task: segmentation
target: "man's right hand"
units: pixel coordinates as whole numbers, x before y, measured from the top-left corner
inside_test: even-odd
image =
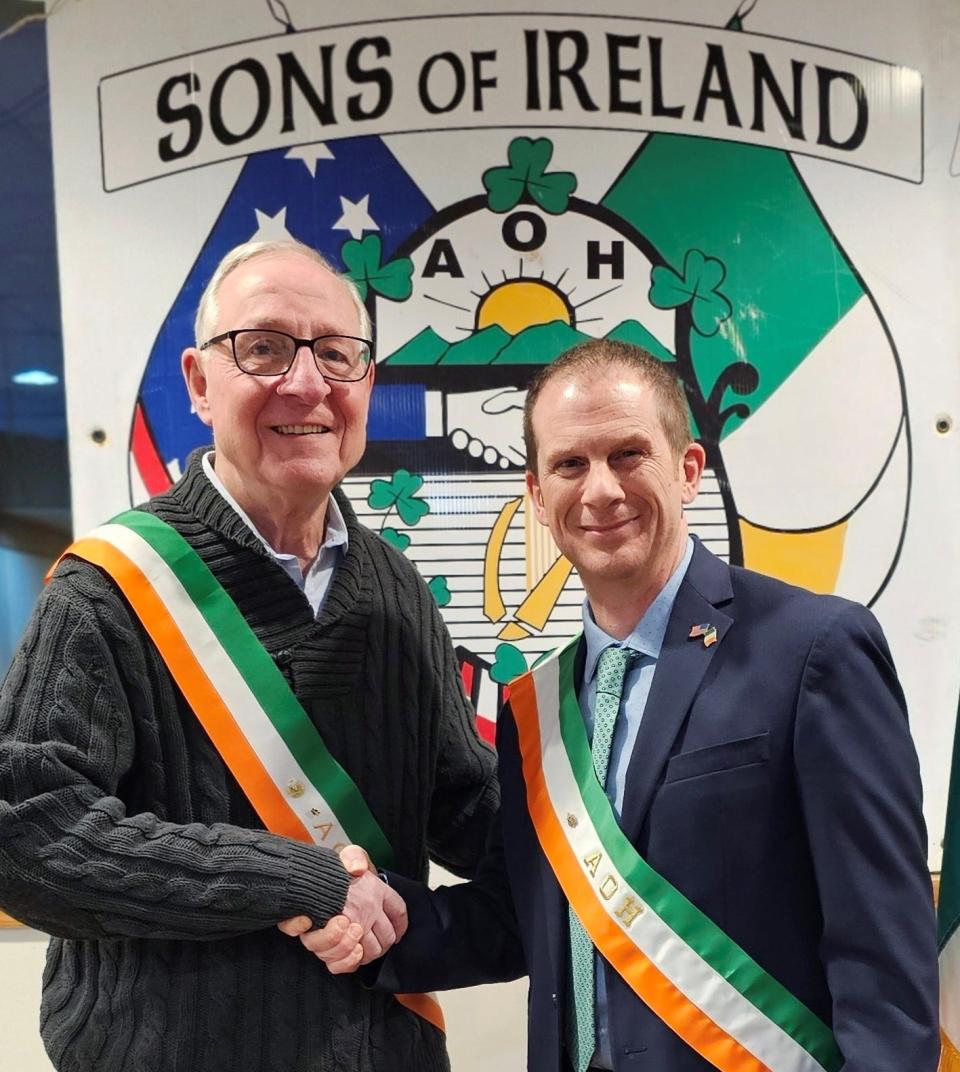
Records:
[[[348,973],[386,953],[403,935],[407,928],[406,907],[401,897],[377,876],[366,852],[360,846],[350,845],[341,850],[341,861],[351,877],[343,913],[329,920],[324,927],[311,931],[312,921],[306,917],[296,917],[278,923],[280,931],[292,937],[299,937],[302,944],[327,964],[328,970],[334,974]]]

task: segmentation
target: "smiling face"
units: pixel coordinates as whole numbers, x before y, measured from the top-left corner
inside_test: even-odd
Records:
[[[681,508],[696,497],[705,460],[703,448],[693,441],[678,455],[669,442],[661,424],[655,391],[633,371],[614,364],[597,377],[561,376],[546,383],[533,408],[532,423],[537,445],[537,473],[527,472],[527,482],[540,522],[548,527],[559,549],[577,567],[595,612],[600,604],[632,598],[644,609],[661,589],[683,556],[687,531]]]
[[[214,431],[216,473],[245,509],[320,506],[334,486],[359,460],[365,448],[367,414],[374,373],[372,367],[364,379],[350,384],[323,380],[307,347],[300,348],[289,371],[283,376],[252,376],[241,371],[234,361],[228,340],[202,352],[192,347],[183,352],[182,367],[197,416]],[[241,264],[224,279],[217,294],[218,321],[212,335],[239,328],[274,328],[304,339],[326,334],[360,335],[359,315],[344,284],[321,265],[293,251],[258,256]]]

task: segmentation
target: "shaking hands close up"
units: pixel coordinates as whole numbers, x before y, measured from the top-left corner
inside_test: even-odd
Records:
[[[380,878],[365,850],[358,845],[347,845],[339,854],[350,879],[346,900],[342,913],[330,919],[325,926],[314,929],[313,921],[305,916],[298,916],[279,922],[278,927],[286,935],[300,939],[303,946],[325,963],[332,974],[350,973],[383,955],[403,936],[407,929],[407,911],[403,899]]]

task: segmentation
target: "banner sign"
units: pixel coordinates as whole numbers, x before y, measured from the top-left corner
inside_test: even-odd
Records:
[[[715,0],[611,0],[586,16],[565,0],[530,0],[519,14],[504,0],[469,13],[451,0],[397,0],[386,19],[373,0],[356,0],[339,23],[335,5],[308,0],[91,1],[57,7],[49,22],[57,207],[75,523],[79,532],[169,486],[210,432],[191,412],[179,367],[201,291],[223,253],[250,238],[296,237],[354,278],[375,324],[377,372],[364,459],[343,484],[361,520],[409,557],[429,583],[457,646],[464,680],[489,738],[508,680],[580,627],[582,585],[527,503],[520,415],[530,375],[576,342],[603,337],[640,343],[680,376],[708,463],[702,492],[687,513],[693,531],[726,560],[872,605],[886,630],[906,692],[924,772],[930,830],[942,829],[947,752],[960,686],[960,548],[942,536],[960,527],[956,411],[960,395],[960,282],[956,52],[960,14],[950,0],[830,3],[747,0],[721,15]]]
[[[308,141],[349,136],[523,125],[631,132],[667,132],[765,145],[846,163],[917,182],[922,180],[922,80],[919,72],[890,63],[748,32],[632,18],[582,15],[574,17],[491,14],[412,17],[333,27],[232,44],[109,75],[100,80],[104,188],[109,191],[191,167]]]

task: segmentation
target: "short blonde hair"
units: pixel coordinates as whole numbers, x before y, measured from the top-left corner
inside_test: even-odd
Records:
[[[679,458],[693,439],[685,392],[671,365],[663,362],[639,346],[609,339],[593,339],[565,351],[554,361],[542,367],[528,385],[523,414],[523,431],[526,453],[526,468],[533,473],[537,473],[537,446],[532,419],[534,409],[542,389],[553,379],[604,376],[612,367],[619,367],[635,373],[639,380],[651,387],[657,400],[659,419],[674,455]]]

